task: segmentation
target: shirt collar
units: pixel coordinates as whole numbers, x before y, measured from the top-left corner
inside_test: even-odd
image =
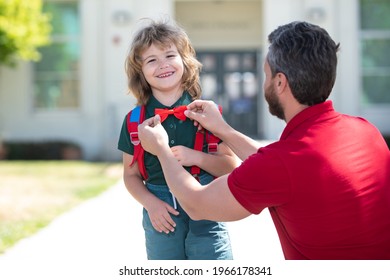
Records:
[[[148,109],[150,109],[154,111],[155,108],[167,108],[171,109],[182,105],[187,105],[191,103],[192,102],[192,98],[190,94],[186,91],[184,91],[181,97],[171,106],[166,106],[160,103],[153,95],[151,96],[150,97],[147,105]]]
[[[295,129],[301,124],[305,122],[311,118],[318,115],[322,115],[325,113],[332,113],[326,116],[328,117],[332,117],[338,115],[335,111],[333,105],[333,101],[329,100],[322,103],[311,106],[307,108],[300,112],[289,121],[286,126],[280,138],[280,140],[285,140],[294,129]]]

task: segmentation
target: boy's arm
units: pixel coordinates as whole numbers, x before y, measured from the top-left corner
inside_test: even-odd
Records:
[[[231,172],[235,168],[241,164],[241,160],[233,153],[227,145],[222,142],[218,146],[218,150],[216,153],[210,154],[198,151],[182,146],[176,146],[171,148],[172,151],[175,157],[179,162],[183,166],[191,166],[195,165],[199,167],[214,176],[218,177]]]
[[[146,209],[148,213],[153,226],[157,231],[162,232],[168,233],[174,230],[175,224],[169,213],[176,215],[180,213],[177,211],[167,203],[164,202],[157,197],[148,190],[145,186],[142,179],[137,163],[134,163],[131,167],[130,165],[134,156],[123,152],[123,164],[124,168],[123,175],[124,183],[129,193]]]

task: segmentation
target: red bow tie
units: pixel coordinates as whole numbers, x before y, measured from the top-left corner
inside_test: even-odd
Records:
[[[155,114],[158,115],[156,114],[160,115],[161,120],[161,124],[168,116],[168,115],[172,115],[172,114],[177,118],[183,121],[186,120],[186,117],[184,113],[187,109],[187,106],[183,105],[172,109],[166,109],[168,108],[162,109],[155,109]]]

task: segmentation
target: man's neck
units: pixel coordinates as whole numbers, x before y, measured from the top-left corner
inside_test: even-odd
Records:
[[[308,105],[304,105],[299,103],[296,99],[292,99],[294,100],[290,100],[290,104],[289,105],[284,107],[285,118],[286,124],[298,114],[302,111],[309,107]]]

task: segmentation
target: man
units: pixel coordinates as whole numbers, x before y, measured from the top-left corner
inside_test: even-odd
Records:
[[[182,168],[173,155],[167,142],[167,136],[157,117],[145,121],[139,128],[141,142],[144,148],[158,157],[171,191],[193,219],[207,219],[221,221],[231,221],[245,218],[251,214],[258,214],[265,208],[269,208],[286,259],[390,259],[390,152],[380,132],[364,119],[341,114],[335,111],[331,101],[327,101],[336,79],[337,56],[338,46],[323,28],[304,22],[294,22],[278,28],[269,35],[270,46],[264,66],[265,78],[263,86],[270,113],[286,121],[287,125],[278,141],[260,149],[255,141],[236,131],[225,122],[212,102],[195,101],[188,106],[187,116],[222,139],[244,162],[230,174],[220,177],[204,188]]]

